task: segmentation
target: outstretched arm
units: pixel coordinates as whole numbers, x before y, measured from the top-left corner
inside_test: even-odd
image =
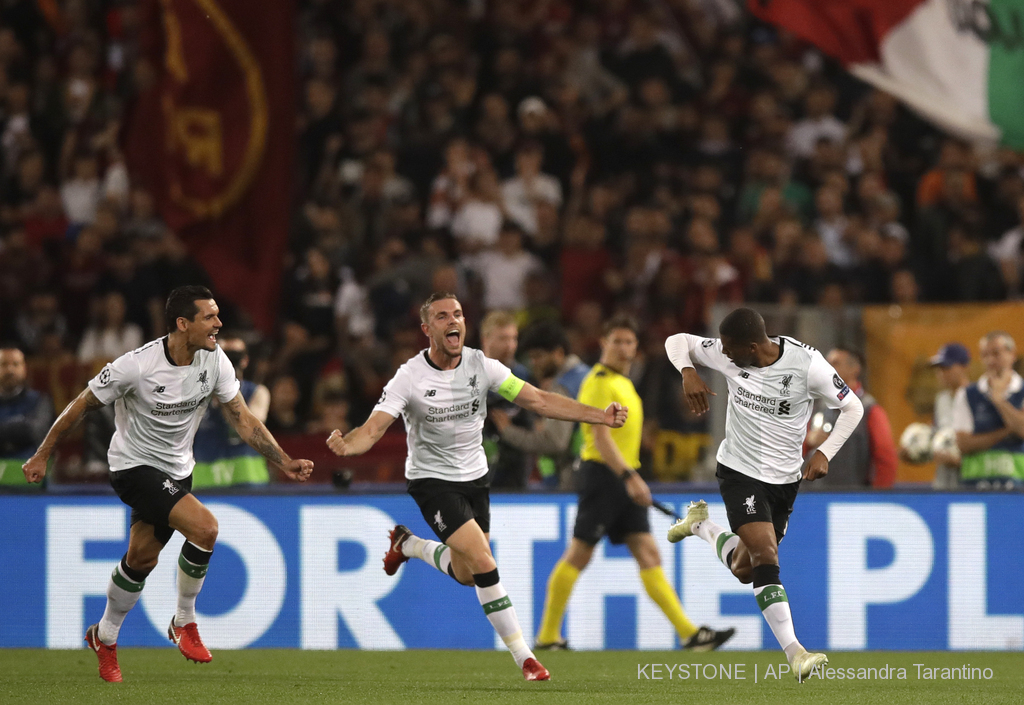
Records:
[[[283,450],[263,423],[249,409],[240,391],[233,399],[222,407],[225,418],[243,440],[256,450],[273,466],[278,468],[291,479],[304,483],[312,473],[313,461],[301,459],[292,459]]]
[[[34,455],[24,464],[22,469],[27,481],[33,483],[41,481],[45,475],[49,458],[58,442],[74,429],[88,411],[102,407],[104,404],[98,400],[91,390],[87,386],[64,410],[55,421],[48,432]]]
[[[327,440],[327,444],[331,451],[340,456],[350,456],[364,454],[379,440],[394,421],[396,417],[382,411],[374,411],[363,425],[344,435],[338,430],[334,430]]]
[[[584,404],[565,396],[540,390],[525,382],[522,388],[513,400],[519,406],[544,417],[556,419],[608,426],[618,428],[624,424],[628,414],[628,409],[617,402],[613,402],[604,410]]]

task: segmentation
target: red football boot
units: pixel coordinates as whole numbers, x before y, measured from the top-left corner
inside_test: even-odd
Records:
[[[212,659],[212,655],[202,642],[195,622],[191,622],[181,627],[176,626],[173,617],[168,630],[168,636],[171,641],[176,644],[186,659],[199,663],[209,663]]]
[[[396,525],[389,534],[390,546],[383,559],[385,573],[390,576],[396,573],[401,564],[409,560],[409,557],[402,552],[402,546],[407,539],[412,536],[412,532],[406,527],[402,525]]]
[[[550,675],[548,670],[534,658],[529,658],[524,663],[522,669],[525,680],[530,681],[545,681],[550,680]]]
[[[88,627],[85,637],[85,643],[97,654],[99,662],[99,673],[102,679],[108,682],[122,682],[122,677],[117,658],[116,644],[106,645],[98,638],[98,624]]]

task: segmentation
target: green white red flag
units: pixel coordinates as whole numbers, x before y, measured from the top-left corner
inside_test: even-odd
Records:
[[[842,62],[855,76],[896,96],[915,111],[952,133],[974,140],[997,140],[1017,149],[1024,149],[1024,0],[747,0],[750,9],[756,17],[791,31]]]

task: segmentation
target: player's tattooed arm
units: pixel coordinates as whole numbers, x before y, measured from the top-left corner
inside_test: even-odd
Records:
[[[279,469],[292,480],[302,481],[308,479],[314,465],[310,460],[293,459],[283,450],[263,423],[249,409],[242,396],[239,392],[230,402],[221,405],[223,415],[228,422],[241,438],[264,457],[269,464]]]
[[[92,390],[86,387],[62,412],[56,419],[35,453],[23,466],[23,472],[28,482],[40,482],[45,475],[47,464],[55,446],[76,427],[86,413],[105,405],[96,398]]]

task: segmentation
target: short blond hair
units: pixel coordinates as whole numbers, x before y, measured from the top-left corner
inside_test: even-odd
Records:
[[[987,343],[992,343],[1000,340],[1010,352],[1016,352],[1016,343],[1012,336],[1006,331],[996,330],[998,331],[992,331],[983,336],[979,342],[979,347],[983,346]]]
[[[429,319],[430,306],[437,301],[450,299],[459,300],[455,294],[448,292],[433,292],[420,308],[420,316],[422,324],[427,324]]]
[[[495,310],[487,314],[480,325],[480,333],[482,338],[488,337],[491,333],[497,329],[512,326],[518,327],[516,320],[513,314],[507,311],[501,310]]]

